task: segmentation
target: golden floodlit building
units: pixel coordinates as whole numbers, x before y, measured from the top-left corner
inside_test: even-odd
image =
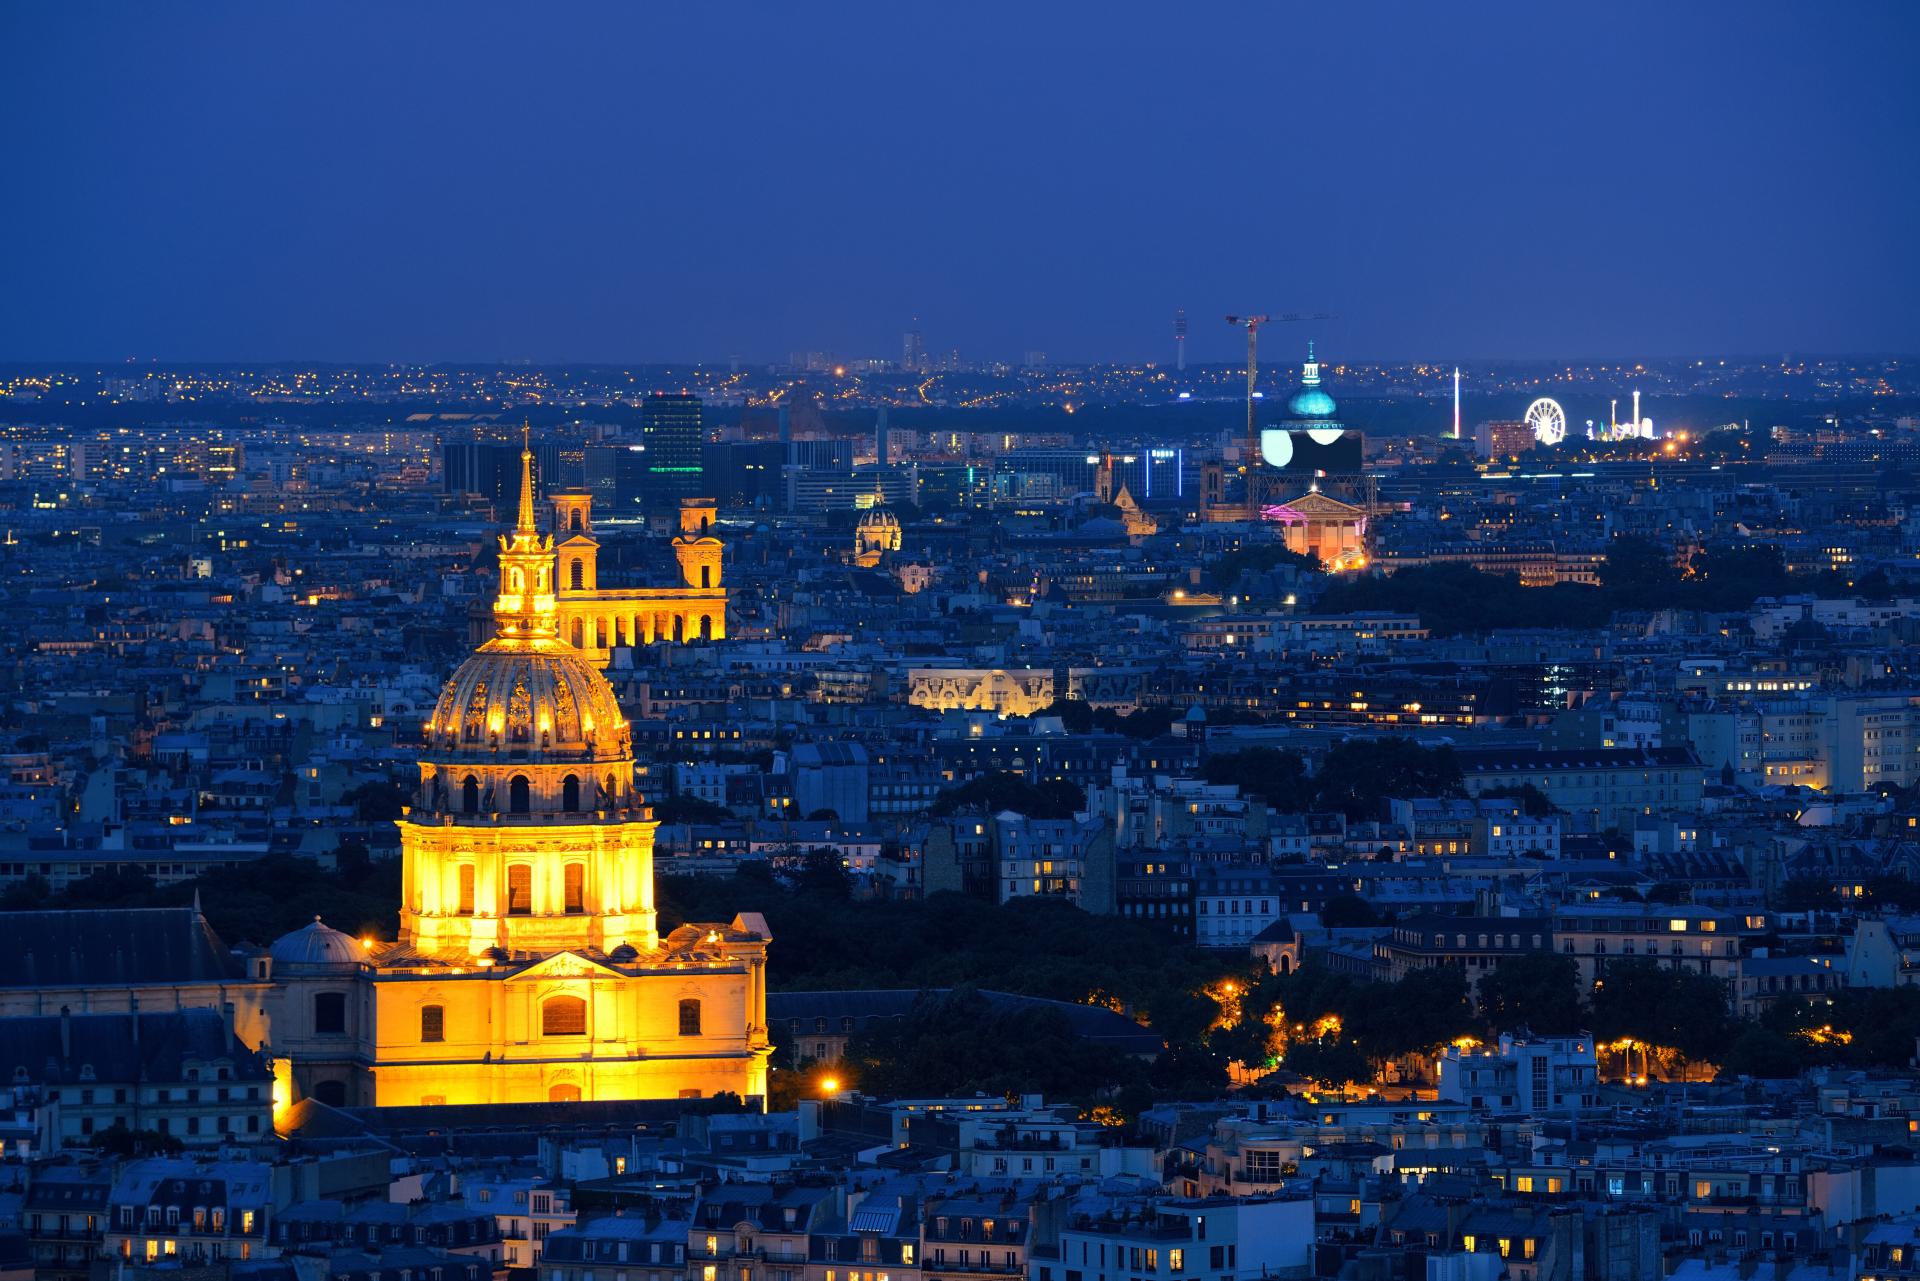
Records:
[[[271,979],[267,1050],[281,1061],[280,1096],[393,1106],[712,1096],[722,1092],[765,1098],[769,1047],[765,1019],[768,928],[758,913],[741,914],[726,924],[684,925],[663,938],[657,928],[652,857],[656,823],[635,787],[631,730],[600,667],[604,655],[563,637],[560,582],[582,560],[581,533],[560,507],[561,548],[534,528],[530,454],[524,454],[518,526],[502,539],[494,634],[447,681],[425,730],[418,801],[400,821],[403,870],[400,939],[384,947],[314,924],[274,943],[254,975]],[[701,567],[712,542],[702,526],[681,535]],[[706,582],[717,586],[717,555]]]

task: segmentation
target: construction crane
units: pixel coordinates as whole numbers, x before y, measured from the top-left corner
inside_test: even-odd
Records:
[[[1242,316],[1228,315],[1225,320],[1231,325],[1245,329],[1247,334],[1246,391],[1247,439],[1246,467],[1250,476],[1259,454],[1259,441],[1255,418],[1255,408],[1257,369],[1257,337],[1260,327],[1267,324],[1315,321],[1336,319],[1333,315],[1326,313],[1285,313]]]

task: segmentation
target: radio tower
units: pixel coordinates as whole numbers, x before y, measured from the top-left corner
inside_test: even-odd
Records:
[[[1185,346],[1187,335],[1187,318],[1184,309],[1176,309],[1174,321],[1174,335],[1176,347],[1176,372],[1184,373],[1185,361]]]
[[[1460,439],[1462,430],[1460,389],[1461,385],[1461,374],[1457,365],[1453,372],[1453,424],[1452,437],[1456,440]]]

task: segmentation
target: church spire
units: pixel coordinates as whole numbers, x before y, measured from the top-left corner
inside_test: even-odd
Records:
[[[523,448],[521,456],[522,470],[520,486],[518,515],[516,532],[530,534],[535,532],[534,496],[532,464],[533,456],[530,449],[530,423],[523,423]]]
[[[530,426],[523,426],[522,470],[518,514],[513,532],[500,538],[499,587],[494,606],[497,640],[518,641],[554,639],[558,634],[552,541],[538,534],[535,517]]]

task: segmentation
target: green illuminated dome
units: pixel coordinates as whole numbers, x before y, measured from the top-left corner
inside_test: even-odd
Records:
[[[1331,419],[1336,411],[1336,404],[1332,397],[1321,389],[1320,367],[1315,357],[1313,344],[1310,340],[1308,357],[1303,368],[1302,389],[1289,402],[1290,414],[1297,419]]]
[[[1289,408],[1292,415],[1297,418],[1330,418],[1336,413],[1336,404],[1328,394],[1316,387],[1304,389],[1289,402]]]

